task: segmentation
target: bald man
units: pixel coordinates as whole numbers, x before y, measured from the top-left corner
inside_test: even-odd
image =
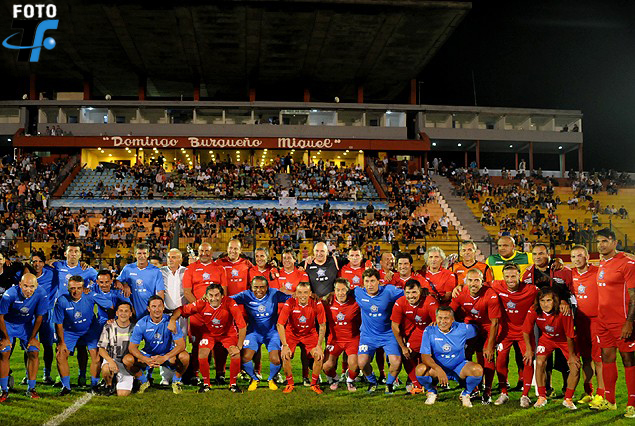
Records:
[[[27,365],[27,374],[28,388],[26,395],[32,399],[40,399],[35,389],[37,372],[39,367],[39,355],[40,343],[36,337],[48,307],[48,296],[43,288],[38,287],[37,277],[29,272],[22,276],[19,286],[10,287],[4,294],[0,300],[0,386],[2,390],[0,397],[0,402],[5,402],[8,398],[8,379],[10,364],[11,348],[16,338],[20,339],[21,347],[28,354]]]
[[[502,270],[505,264],[510,262],[516,264],[520,267],[521,276],[529,266],[533,264],[533,258],[532,253],[528,253],[520,252],[515,250],[516,244],[514,238],[507,236],[503,236],[497,241],[498,254],[491,255],[487,258],[486,263],[491,269],[494,280],[503,280],[503,275]]]
[[[339,267],[337,260],[334,256],[329,254],[326,243],[322,242],[317,242],[313,249],[313,259],[311,262],[305,261],[305,270],[308,274],[312,292],[321,298],[325,297],[334,292],[334,283],[338,276]]]

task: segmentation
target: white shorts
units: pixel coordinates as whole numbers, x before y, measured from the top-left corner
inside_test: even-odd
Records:
[[[119,370],[117,374],[117,380],[116,389],[121,390],[132,391],[134,378],[127,370],[123,364],[119,361],[115,360]],[[102,366],[109,363],[104,359],[102,363]]]

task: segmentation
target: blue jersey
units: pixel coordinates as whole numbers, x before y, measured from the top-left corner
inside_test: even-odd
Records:
[[[159,292],[165,290],[163,277],[160,269],[150,263],[143,269],[138,269],[136,262],[125,266],[117,279],[121,282],[129,285],[131,292],[130,297],[138,319],[147,314],[147,306],[149,298]]]
[[[366,289],[362,287],[355,287],[353,291],[356,301],[359,306],[361,314],[361,322],[360,333],[364,335],[380,335],[389,333],[392,334],[391,323],[390,319],[393,305],[400,297],[404,296],[404,291],[392,285],[379,286],[379,292],[373,296],[368,295]]]
[[[134,328],[129,343],[140,344],[142,340],[146,342],[142,351],[149,355],[164,355],[174,348],[176,340],[184,338],[183,333],[178,323],[176,325],[177,329],[175,334],[169,331],[167,327],[170,319],[170,315],[164,314],[160,322],[156,324],[148,315],[138,321]]]
[[[68,293],[68,282],[71,277],[76,275],[81,276],[84,280],[84,287],[89,287],[92,283],[96,282],[97,276],[97,272],[94,268],[90,267],[85,270],[81,268],[80,264],[74,267],[69,267],[66,261],[57,261],[53,263],[53,268],[57,271],[58,287],[57,297]]]
[[[247,333],[256,332],[263,335],[275,329],[278,315],[278,304],[286,302],[291,296],[281,292],[276,289],[269,288],[265,296],[261,299],[256,298],[254,294],[251,290],[246,290],[235,295],[231,296],[239,305],[243,305],[250,321],[248,321]]]
[[[104,293],[99,287],[99,285],[95,284],[90,288],[96,293],[103,295],[110,298],[112,304],[112,308],[116,309],[117,305],[121,302],[126,302],[131,303],[130,299],[124,296],[122,291],[117,289],[111,289],[108,293]],[[100,325],[102,326],[106,323],[108,319],[108,315],[107,310],[98,305],[97,309],[97,318]]]
[[[57,294],[58,290],[58,286],[59,282],[57,278],[57,274],[55,270],[47,265],[43,269],[42,273],[37,279],[38,283],[38,287],[43,289],[46,293],[48,298],[48,306],[47,310],[53,309]]]
[[[13,286],[5,291],[0,301],[0,315],[4,315],[5,322],[12,324],[32,324],[36,316],[44,315],[48,309],[48,298],[44,289],[38,287],[30,298],[25,298],[24,294],[19,286]]]
[[[81,334],[89,330],[90,326],[96,319],[94,313],[95,304],[105,309],[112,308],[112,301],[105,295],[92,292],[88,294],[82,294],[80,300],[76,301],[72,300],[69,294],[65,294],[58,297],[54,307],[53,320],[54,324],[62,324],[64,330],[70,331]]]
[[[441,366],[451,369],[463,362],[466,362],[465,351],[465,347],[466,341],[477,336],[478,334],[476,326],[469,324],[454,322],[451,327],[449,332],[445,333],[439,330],[438,326],[428,326],[424,331],[421,344],[420,353],[431,355],[435,361]]]

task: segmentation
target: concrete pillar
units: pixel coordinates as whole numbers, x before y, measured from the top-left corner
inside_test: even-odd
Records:
[[[560,155],[560,169],[561,177],[563,177],[564,179],[566,172],[566,155],[564,152],[558,155]]]
[[[194,84],[193,95],[194,101],[199,101],[200,99],[200,83],[196,83]]]
[[[516,152],[515,155],[515,170],[518,170],[519,166],[519,159],[518,152]]]
[[[480,160],[480,140],[477,140],[475,150],[476,148],[476,158],[477,168],[481,169]]]
[[[306,103],[310,102],[310,92],[308,88],[305,88],[304,91],[303,97],[303,101]]]
[[[582,172],[583,170],[583,144],[579,144],[578,147],[578,166],[579,172]]]
[[[532,171],[534,170],[533,148],[533,142],[530,142],[529,145],[529,170]]]
[[[423,165],[425,174],[427,175],[428,173],[428,151],[425,151],[424,154]]]
[[[364,89],[361,85],[357,87],[357,103],[364,103]]]
[[[409,102],[412,106],[417,104],[417,80],[415,79],[411,79],[410,84],[410,97]]]
[[[464,153],[464,161],[465,167],[467,170],[468,166],[468,154],[467,149]]]
[[[146,92],[146,79],[144,76],[140,76],[139,78],[138,91],[138,100],[143,101],[145,100]]]
[[[250,88],[249,91],[249,102],[255,102],[256,100],[256,89],[254,88]]]
[[[36,74],[32,73],[30,75],[30,85],[29,96],[29,100],[36,100],[40,97],[38,97],[37,88],[37,83],[36,85],[37,79]]]
[[[90,100],[91,98],[91,82],[89,78],[85,78],[83,82],[83,100]]]

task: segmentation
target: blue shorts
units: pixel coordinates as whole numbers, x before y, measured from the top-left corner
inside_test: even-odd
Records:
[[[275,330],[271,330],[265,335],[259,333],[254,331],[247,334],[243,343],[243,347],[256,351],[260,349],[261,345],[264,344],[269,352],[281,349],[281,344],[278,332]]]
[[[394,355],[401,356],[401,350],[392,332],[389,334],[369,336],[362,334],[360,336],[358,351],[358,355],[366,355],[373,356],[376,350],[380,348],[383,348],[386,355]]]
[[[457,363],[453,363],[452,365],[448,366],[445,365],[435,358],[435,362],[443,369],[447,376],[449,380],[459,381],[460,377],[460,373],[463,368],[469,361],[465,360],[461,362]]]
[[[39,338],[41,343],[49,346],[57,342],[55,331],[55,325],[52,319],[52,310],[46,313],[43,317],[43,320],[39,330]]]
[[[101,330],[97,322],[94,321],[88,330],[82,333],[75,332],[67,330],[64,330],[64,342],[68,350],[72,353],[77,345],[86,345],[89,350],[93,349],[97,349],[98,340],[100,339]]]
[[[21,347],[24,351],[39,351],[38,347],[31,346],[27,347],[29,342],[29,338],[33,330],[33,326],[31,323],[21,324],[15,324],[5,321],[5,323],[11,344],[3,348],[0,348],[0,352],[6,352],[10,351],[14,343],[16,338],[20,339],[20,343]]]

